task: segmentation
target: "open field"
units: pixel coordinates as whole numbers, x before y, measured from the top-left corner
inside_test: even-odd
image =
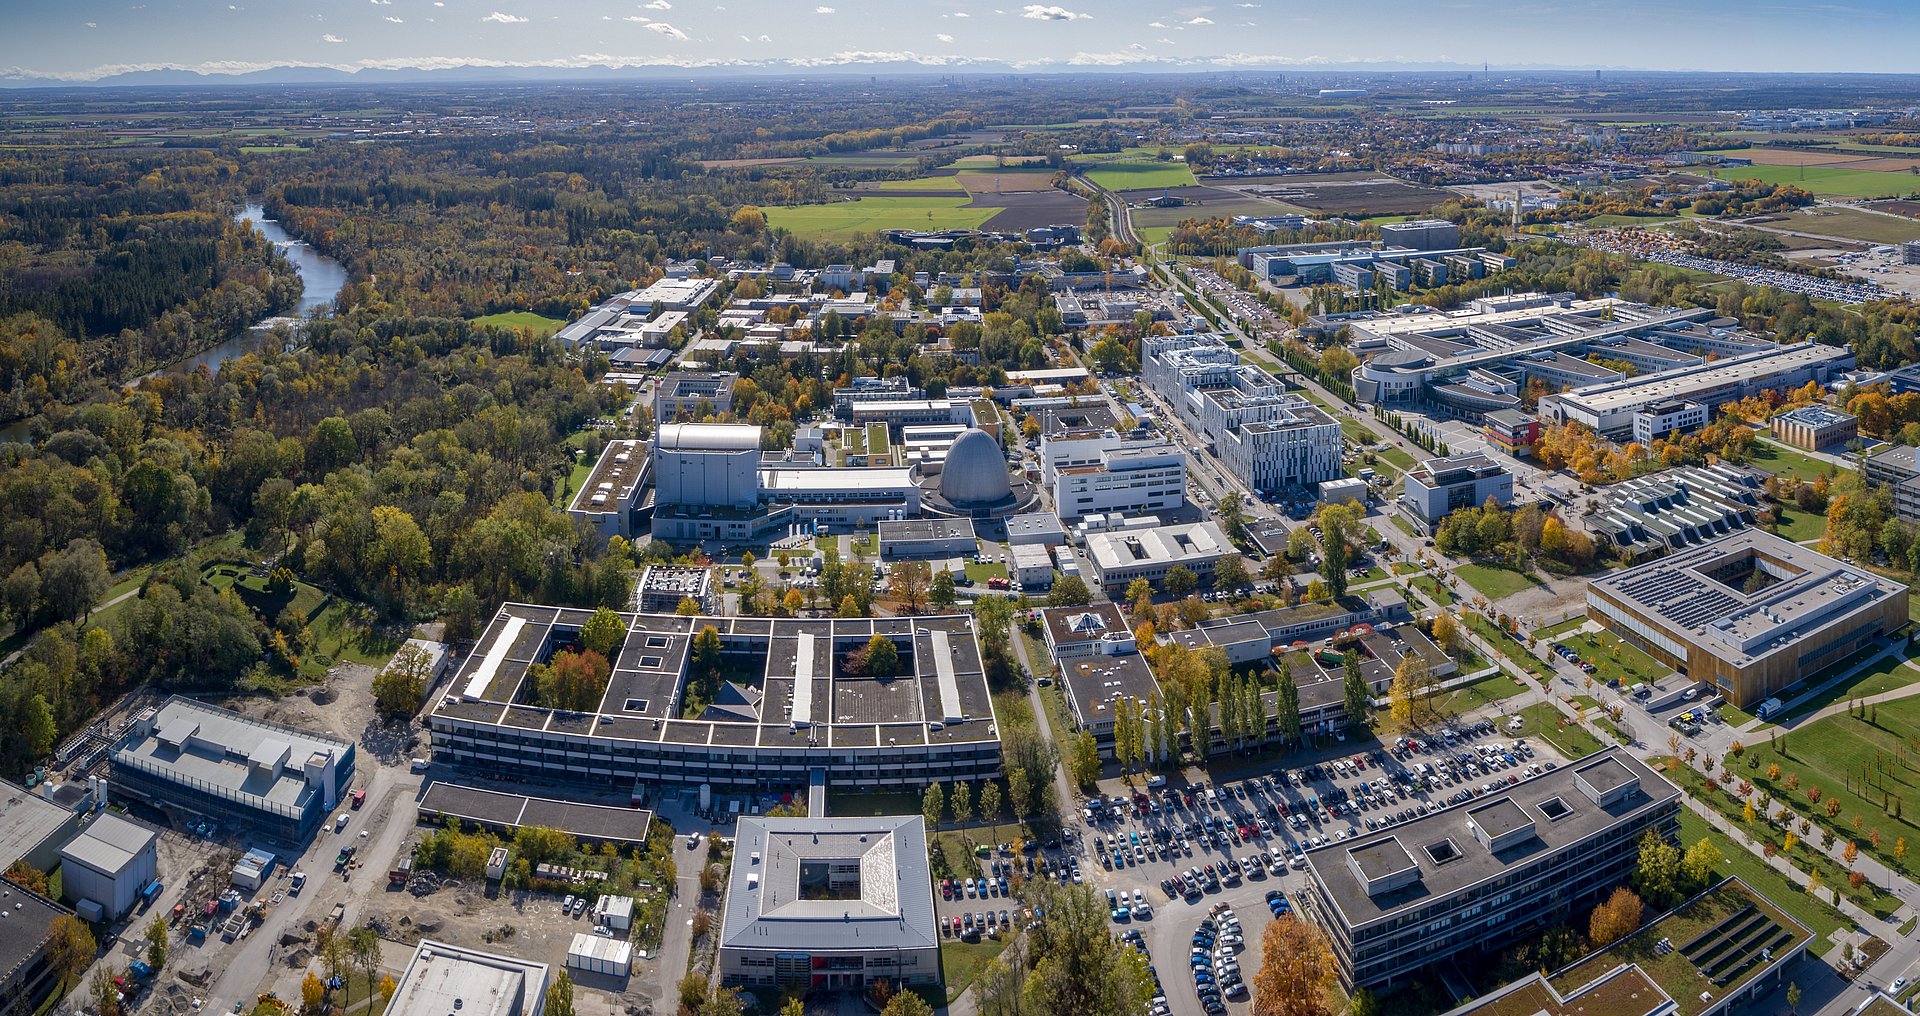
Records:
[[[1777,228],[1809,232],[1852,239],[1875,244],[1893,244],[1920,239],[1920,222],[1846,207],[1818,206],[1767,224]]]
[[[1469,563],[1456,568],[1453,572],[1490,600],[1496,601],[1538,583],[1531,577],[1509,569]]]
[[[701,160],[700,164],[703,168],[718,169],[745,168],[807,161],[804,157],[775,157],[773,158],[753,158]]]
[[[1775,474],[1808,480],[1838,472],[1847,471],[1835,464],[1813,458],[1793,449],[1764,440],[1755,442],[1752,458],[1749,464]]]
[[[1197,185],[1190,170],[1184,163],[1138,162],[1121,161],[1103,163],[1085,173],[1089,180],[1106,189],[1119,191],[1154,188],[1189,187]]]
[[[983,228],[1007,232],[1019,232],[1045,225],[1078,225],[1084,222],[1086,215],[1086,202],[1078,196],[1061,190],[1046,190],[975,195],[967,209],[984,211],[990,214]]]
[[[1523,723],[1520,735],[1545,741],[1567,759],[1578,759],[1601,749],[1603,745],[1597,737],[1568,718],[1550,703],[1541,702],[1525,707],[1518,714]]]
[[[1920,765],[1910,745],[1920,734],[1920,699],[1908,697],[1871,706],[1865,719],[1843,713],[1788,731],[1769,732],[1769,739],[1747,747],[1754,766],[1737,765],[1735,770],[1783,803],[1791,801],[1796,811],[1820,824],[1831,826],[1844,837],[1852,838],[1855,819],[1859,820],[1858,846],[1893,867],[1911,874],[1920,866],[1917,856],[1895,859],[1891,849],[1897,837],[1920,844]],[[1866,834],[1871,829],[1882,833],[1881,848],[1873,849]],[[1911,797],[1917,802],[1914,816],[1905,814],[1905,801]],[[1779,764],[1781,776],[1769,779],[1770,765]],[[1829,818],[1830,802],[1837,802],[1838,810]]]
[[[528,330],[538,337],[547,337],[552,335],[567,322],[560,319],[549,317],[526,311],[491,314],[471,319],[474,324],[493,327]]]
[[[956,194],[965,193],[966,189],[955,175],[947,174],[904,180],[887,180],[876,183],[869,189],[888,192],[951,193]]]
[[[1920,670],[1905,665],[1911,657],[1906,653],[1898,653],[1893,656],[1881,659],[1844,680],[1836,682],[1779,718],[1783,721],[1790,721],[1812,714],[1829,705],[1878,695],[1909,686],[1920,680]],[[1850,658],[1835,669],[1843,672],[1856,664],[1857,658]],[[1879,650],[1875,645],[1855,656],[1866,655]]]
[[[978,228],[997,213],[998,209],[969,207],[965,197],[867,197],[852,201],[785,207],[766,207],[764,211],[770,224],[803,236],[820,237],[849,237],[858,233],[870,233],[887,228],[933,229],[958,228]]]
[[[1251,188],[1239,188],[1250,194],[1316,212],[1384,214],[1422,212],[1457,195],[1450,191],[1407,183],[1383,174],[1368,172],[1277,177]]]
[[[995,193],[1008,193],[1052,190],[1053,174],[1049,172],[963,172],[952,178],[961,187],[972,194]]]
[[[1699,171],[1714,178],[1728,181],[1754,179],[1773,184],[1792,184],[1817,194],[1851,197],[1876,197],[1899,196],[1920,191],[1920,177],[1907,173],[1877,172],[1828,167],[1755,166],[1724,169],[1703,168]]]

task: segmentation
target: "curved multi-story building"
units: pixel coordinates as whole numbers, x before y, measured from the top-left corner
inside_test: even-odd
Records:
[[[590,612],[571,608],[506,603],[427,718],[435,762],[530,782],[641,788],[659,783],[773,790],[806,786],[817,770],[828,780],[873,788],[917,788],[930,783],[998,777],[1002,758],[996,720],[970,615],[814,620],[623,613],[626,635],[610,656],[611,674],[589,703],[559,701],[538,686],[540,671],[556,653],[574,645]],[[900,665],[893,675],[861,673],[857,655],[877,633],[894,642]],[[703,660],[694,642],[710,626],[719,640],[716,658]]]

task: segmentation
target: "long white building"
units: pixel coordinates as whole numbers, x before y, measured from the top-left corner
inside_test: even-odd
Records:
[[[1636,414],[1669,404],[1696,403],[1710,410],[1730,401],[1746,398],[1767,390],[1785,391],[1813,381],[1825,383],[1831,376],[1854,365],[1853,349],[1806,342],[1772,347],[1676,370],[1589,385],[1540,399],[1540,418],[1546,422],[1576,421],[1609,436],[1623,436],[1633,430]]]
[[[1087,552],[1092,561],[1095,581],[1111,595],[1121,593],[1137,577],[1153,583],[1159,583],[1174,565],[1183,565],[1203,582],[1210,580],[1217,562],[1235,552],[1225,533],[1217,523],[1209,522],[1090,534],[1086,541]]]

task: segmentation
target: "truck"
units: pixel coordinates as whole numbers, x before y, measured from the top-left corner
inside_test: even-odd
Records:
[[[411,856],[401,859],[395,867],[388,872],[389,886],[404,886],[410,875],[412,864]]]
[[[142,911],[150,907],[164,889],[163,883],[157,879],[149,882],[142,890],[140,894],[140,907]]]
[[[366,799],[367,791],[364,787],[353,791],[351,798],[351,808],[357,810],[362,807]]]
[[[1768,719],[1780,712],[1784,707],[1783,702],[1776,697],[1765,700],[1756,707],[1754,712],[1757,717],[1763,719]]]

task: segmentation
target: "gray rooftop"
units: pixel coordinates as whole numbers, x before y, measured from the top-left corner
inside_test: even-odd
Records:
[[[23,965],[32,960],[51,933],[53,920],[69,912],[45,898],[0,879],[0,912],[4,912],[0,936],[0,984],[14,984],[13,976]]]
[[[422,818],[453,817],[512,832],[526,825],[557,829],[593,842],[644,844],[653,813],[647,810],[543,798],[433,781],[417,806]]]
[[[113,813],[103,813],[62,849],[63,859],[72,860],[99,871],[117,875],[142,853],[152,847],[158,835],[147,827]]]
[[[975,535],[974,526],[969,519],[920,519],[918,520],[880,521],[877,526],[879,539],[883,544],[891,542],[972,539]]]
[[[936,928],[924,822],[919,815],[854,818],[740,818],[720,939],[724,947],[759,950],[789,950],[812,953],[938,947],[940,939]],[[821,866],[835,863],[858,865],[858,891],[835,893],[830,897],[810,890]]]
[[[1793,648],[1800,641],[1906,591],[1906,586],[1761,530],[1749,529],[1592,581],[1588,595],[1604,594],[1661,623],[1737,667]],[[1769,580],[1752,592],[1746,590],[1750,576],[1763,573]]]
[[[1076,721],[1083,727],[1112,722],[1119,698],[1131,698],[1142,707],[1158,694],[1158,684],[1143,654],[1136,652],[1117,655],[1098,655],[1065,661],[1061,665],[1076,714]]]
[[[1311,876],[1324,886],[1350,928],[1371,924],[1498,876],[1513,863],[1572,846],[1649,809],[1660,807],[1680,796],[1672,785],[1620,748],[1609,748],[1576,764],[1565,765],[1484,796],[1354,839],[1310,851],[1307,856]],[[1599,805],[1575,783],[1577,773],[1595,772],[1603,783],[1616,778],[1637,780],[1640,790]],[[1501,829],[1515,831],[1532,824],[1534,835],[1493,853],[1472,835],[1466,821],[1491,824],[1495,839]],[[1567,808],[1554,819],[1540,807],[1557,798]],[[1404,869],[1403,857],[1417,866],[1418,872],[1381,882]],[[1376,891],[1370,895],[1367,882],[1374,883]]]
[[[304,808],[308,795],[319,792],[306,781],[302,768],[311,760],[329,758],[338,765],[352,748],[346,741],[253,719],[235,712],[175,695],[160,706],[148,723],[137,721],[111,753],[114,766],[141,770],[176,781],[203,784],[221,795],[255,807],[284,814]]]
[[[1824,405],[1807,405],[1777,415],[1775,419],[1786,419],[1818,428],[1823,428],[1845,423],[1857,419],[1850,414],[1845,413]]]
[[[453,1016],[458,1008],[458,1016],[524,1016],[542,1003],[548,969],[546,964],[422,939],[402,974],[386,1011],[394,1016]]]
[[[0,779],[0,871],[33,852],[63,827],[70,817],[71,813],[40,797],[34,792]]]

